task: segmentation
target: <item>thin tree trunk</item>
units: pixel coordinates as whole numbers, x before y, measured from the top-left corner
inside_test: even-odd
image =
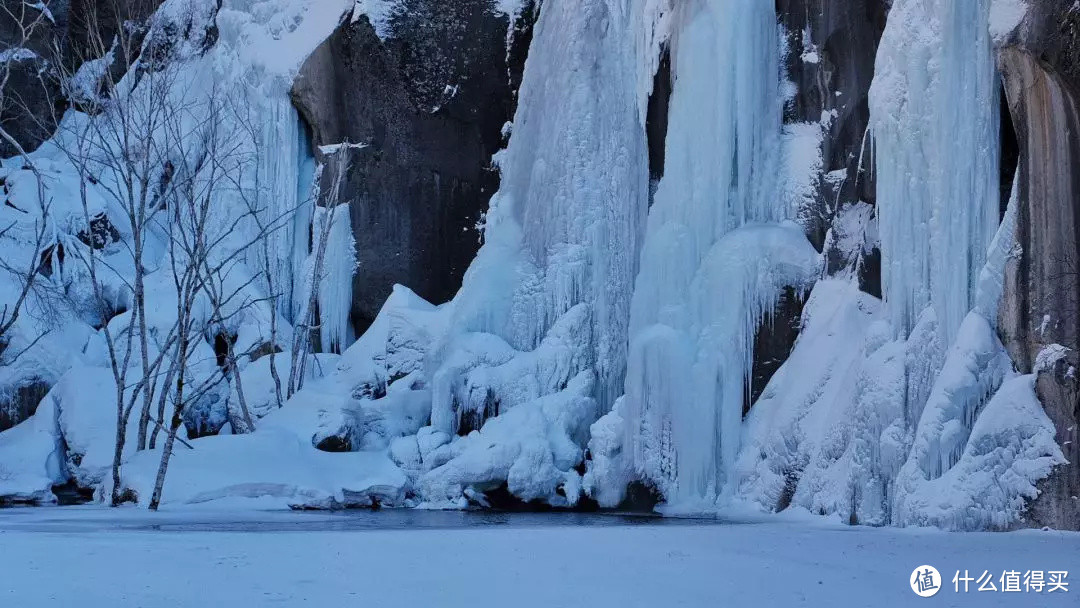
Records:
[[[228,349],[228,358],[226,362],[226,368],[232,380],[235,385],[239,404],[240,404],[243,423],[245,427],[240,434],[246,434],[254,431],[255,425],[247,405],[242,385],[241,374],[236,364],[231,344]]]
[[[149,506],[150,510],[156,511],[160,505],[164,482],[169,462],[175,442],[177,433],[182,422],[183,400],[186,353],[187,345],[187,324],[183,323],[181,327],[182,334],[180,338],[180,345],[177,350],[180,358],[180,365],[177,380],[176,399],[174,404],[173,413],[155,480],[154,488]]]
[[[110,505],[115,507],[120,505],[122,496],[120,490],[121,481],[120,476],[120,468],[126,437],[126,429],[124,411],[124,407],[123,386],[117,385],[117,409],[116,430],[113,459],[111,467],[112,485],[112,490],[110,500]]]
[[[167,403],[167,399],[170,392],[167,388],[163,388],[159,397],[157,416],[158,424],[155,424],[150,436],[148,448],[151,450],[155,449],[158,435],[165,417],[165,411]],[[176,364],[177,360],[175,356],[170,365],[168,374],[162,387],[167,387],[171,386],[176,375]]]
[[[137,450],[141,451],[146,448],[147,440],[147,431],[150,415],[150,409],[153,398],[154,386],[149,359],[148,346],[146,332],[145,303],[145,292],[143,274],[141,267],[141,244],[136,240],[135,283],[135,299],[139,324],[143,379],[143,405],[141,409],[138,428],[137,445]]]
[[[283,405],[281,381],[276,365],[277,335],[277,302],[272,300],[270,308],[270,342],[269,365],[271,376],[273,380],[275,392],[275,399],[277,408],[281,408]],[[273,284],[270,282],[270,292],[273,293]]]

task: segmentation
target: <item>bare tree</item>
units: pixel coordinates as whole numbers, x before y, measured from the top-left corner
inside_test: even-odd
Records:
[[[173,92],[176,82],[176,67],[155,61],[154,56],[140,57],[142,39],[136,29],[124,23],[107,24],[96,21],[97,12],[88,15],[81,50],[87,54],[76,62],[119,60],[125,65],[139,65],[137,89],[133,78],[109,69],[99,70],[99,89],[107,98],[92,100],[92,116],[72,124],[62,123],[59,145],[78,172],[83,219],[89,231],[95,221],[103,221],[92,208],[90,192],[100,193],[122,213],[130,237],[122,242],[132,257],[131,277],[110,266],[103,253],[106,244],[92,240],[77,256],[88,270],[116,387],[116,431],[113,461],[111,469],[113,490],[110,502],[115,506],[128,498],[121,494],[120,468],[127,439],[127,426],[132,410],[142,401],[137,449],[145,449],[149,408],[157,387],[156,374],[175,336],[175,327],[158,338],[162,341],[156,356],[152,354],[147,325],[145,248],[151,221],[172,186],[169,176],[170,153],[168,137],[161,137],[166,123],[179,110]],[[121,328],[111,328],[112,303],[106,292],[106,281],[120,283],[130,294],[129,316]],[[133,356],[138,358],[140,375],[129,388],[129,375]],[[65,74],[69,94],[74,97],[75,72]],[[104,39],[104,31],[116,32],[111,40]],[[112,15],[123,15],[118,5]],[[58,56],[57,64],[69,65]]]
[[[14,328],[30,295],[34,291],[43,259],[47,255],[51,201],[47,194],[43,175],[20,141],[0,121],[0,139],[16,152],[35,179],[37,200],[32,208],[22,209],[9,201],[7,205],[33,219],[32,241],[27,261],[0,260],[0,268],[7,272],[17,285],[14,300],[0,307],[0,354],[4,355],[3,363],[10,365],[42,338],[46,332],[40,332],[17,352],[6,352]],[[6,3],[0,4],[1,18],[11,22],[15,35],[11,41],[0,44],[0,108],[17,107],[28,119],[33,113],[21,97],[8,97],[15,63],[37,54],[28,49],[43,30],[50,24],[47,12],[42,7],[23,2],[14,10]],[[16,220],[0,227],[0,238],[14,234],[21,222]]]
[[[203,144],[208,122],[219,120],[218,114],[196,119],[207,105],[203,95],[189,92],[180,78],[181,66],[166,53],[148,51],[143,30],[125,22],[106,24],[95,21],[97,12],[87,15],[79,51],[87,54],[67,63],[58,57],[57,64],[67,66],[107,60],[130,70],[97,69],[96,98],[84,99],[85,119],[62,122],[56,143],[77,171],[82,211],[87,228],[110,218],[98,215],[92,198],[104,197],[112,208],[120,209],[128,237],[120,241],[132,258],[130,274],[113,267],[104,253],[107,237],[95,238],[75,253],[88,273],[116,388],[116,426],[110,503],[116,505],[132,497],[124,495],[120,474],[131,414],[137,406],[140,411],[136,449],[146,449],[151,422],[156,433],[163,425],[164,408],[169,396],[180,410],[185,402],[183,388],[195,323],[190,310],[204,289],[197,257],[171,258],[178,314],[170,327],[148,327],[146,288],[148,237],[167,234],[170,254],[178,254],[176,232],[193,230],[196,226],[175,224],[181,212],[175,202],[188,200],[204,189],[207,152],[194,147]],[[116,324],[110,321],[114,313],[109,290],[118,286],[131,296],[126,319]],[[79,83],[74,72],[65,73],[69,96],[86,93],[72,88]],[[158,419],[153,418],[151,409],[161,385]],[[110,14],[119,19],[126,11],[116,2]],[[179,242],[191,245],[187,232]],[[170,395],[173,380],[178,388],[175,395]],[[137,360],[138,373],[133,375],[133,362]],[[170,432],[170,450],[176,435]],[[114,35],[107,42],[104,32]]]
[[[224,278],[240,265],[246,251],[269,238],[266,230],[258,230],[253,234],[245,233],[240,227],[251,218],[242,212],[221,223],[223,215],[215,204],[221,192],[230,183],[224,177],[230,170],[243,171],[250,158],[241,155],[240,146],[228,143],[237,140],[222,118],[224,99],[215,88],[205,99],[195,115],[203,117],[193,130],[184,130],[184,112],[176,117],[176,147],[193,149],[180,157],[187,160],[180,172],[184,177],[171,203],[168,226],[171,269],[177,296],[176,307],[179,340],[170,366],[169,376],[176,379],[173,390],[173,409],[149,506],[154,511],[160,504],[165,478],[186,407],[197,400],[219,380],[213,377],[188,388],[188,363],[193,354],[193,342],[202,339],[207,328],[223,328],[232,316],[239,314],[257,302],[248,297],[247,287],[256,281],[253,277],[233,286]],[[219,374],[234,383],[241,400],[243,431],[253,430],[254,424],[245,402],[235,354],[230,346]],[[199,299],[205,300],[212,311],[205,323],[197,319],[196,305]]]
[[[270,308],[270,357],[274,356],[280,300],[291,296],[275,282],[269,238],[291,221],[295,210],[273,211],[265,209],[258,158],[263,151],[250,112],[244,122],[226,114],[244,105],[217,86],[192,86],[172,51],[151,48],[155,32],[126,23],[101,23],[94,12],[86,17],[78,48],[55,62],[61,66],[89,65],[96,82],[87,96],[86,72],[77,77],[71,67],[63,74],[69,96],[79,98],[83,114],[57,123],[56,147],[66,156],[77,177],[82,218],[89,236],[68,255],[85,271],[115,385],[115,440],[112,463],[110,505],[138,498],[126,491],[120,475],[134,410],[139,412],[136,450],[161,448],[161,458],[149,507],[158,508],[175,443],[191,446],[179,433],[190,407],[224,384],[237,392],[240,414],[231,417],[235,432],[251,432],[255,424],[245,397],[239,362],[251,352],[236,352],[229,339],[222,363],[212,373],[198,367],[205,343],[236,324],[254,306]],[[175,301],[168,302],[155,292],[155,302],[147,302],[147,276],[159,290],[172,291]],[[255,275],[246,276],[243,264],[256,250],[264,263]],[[124,230],[94,234],[94,228],[114,221]],[[150,308],[175,307],[175,315],[148,315]],[[121,214],[111,217],[102,213],[102,201]],[[271,371],[278,385],[278,404],[282,403],[280,383],[271,357]],[[265,277],[266,295],[250,287]],[[119,293],[126,300],[122,317],[115,304]],[[117,249],[126,254],[122,268],[115,264]],[[117,17],[126,13],[119,8],[102,13]]]

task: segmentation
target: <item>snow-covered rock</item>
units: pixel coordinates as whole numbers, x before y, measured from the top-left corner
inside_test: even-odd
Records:
[[[423,474],[418,482],[421,495],[431,506],[463,505],[471,493],[492,490],[504,484],[513,496],[525,502],[540,501],[555,506],[574,506],[581,496],[581,476],[576,469],[583,461],[589,426],[596,418],[597,405],[592,397],[595,382],[589,372],[583,372],[570,381],[564,389],[520,405],[487,421],[482,428],[437,449],[446,452],[442,465],[436,454],[427,457],[436,467]]]
[[[294,434],[275,429],[265,429],[248,435],[208,437],[193,443],[193,449],[178,445],[173,455],[162,495],[163,505],[195,504],[217,500],[243,498],[260,499],[258,505],[277,504],[281,507],[300,508],[338,508],[400,505],[404,498],[406,476],[381,452],[328,453],[320,451]],[[149,502],[161,456],[160,450],[147,450],[139,453],[124,466],[122,478],[122,486],[133,491],[140,505]]]

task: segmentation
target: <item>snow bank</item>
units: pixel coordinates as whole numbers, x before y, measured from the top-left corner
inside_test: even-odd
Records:
[[[330,453],[317,450],[309,443],[288,432],[275,429],[261,429],[250,435],[206,437],[195,442],[192,450],[178,445],[170,462],[162,498],[164,506],[199,503],[228,498],[259,499],[260,508],[276,502],[280,507],[311,508],[361,507],[376,504],[392,506],[402,504],[406,478],[383,453]],[[152,493],[161,454],[158,449],[138,453],[123,467],[122,484],[134,491],[140,503],[148,501]]]
[[[1055,440],[1055,429],[1039,402],[1034,389],[1036,375],[1022,375],[1007,380],[984,407],[971,429],[970,435],[954,465],[940,476],[916,480],[898,496],[896,523],[903,525],[931,525],[953,530],[1006,529],[1020,521],[1028,501],[1039,495],[1035,483],[1049,475],[1054,466],[1065,463],[1064,457]]]
[[[956,341],[950,349],[920,417],[911,456],[901,476],[910,475],[916,466],[927,480],[936,478],[955,464],[968,440],[968,434],[977,413],[1005,378],[1012,375],[1012,364],[989,321],[978,313],[970,313],[961,327]]]
[[[620,398],[609,412],[592,424],[589,430],[588,452],[591,457],[586,461],[587,469],[582,481],[584,492],[603,508],[615,508],[624,500],[627,486],[637,478],[632,459],[625,444],[624,430],[627,424],[623,416],[625,398]]]
[[[522,501],[541,501],[554,506],[574,506],[581,495],[581,475],[574,469],[582,462],[589,426],[597,417],[597,405],[592,397],[594,380],[590,372],[582,372],[571,380],[561,392],[543,396],[492,418],[479,430],[435,450],[424,459],[436,466],[420,478],[419,489],[425,500],[432,506],[447,504],[464,507],[466,497],[497,488],[505,483],[510,493]]]
[[[845,477],[850,473],[850,461],[843,464],[848,470],[829,470],[847,451],[856,417],[861,367],[869,352],[882,346],[879,341],[881,310],[880,301],[858,290],[855,284],[842,280],[831,279],[817,282],[804,307],[801,333],[788,359],[775,374],[747,415],[736,472],[735,492],[738,497],[768,510],[785,509],[791,502],[805,470],[817,479],[810,482],[800,501],[805,505],[814,505],[832,494],[832,500],[843,500],[850,495]],[[818,504],[818,512],[834,512]],[[836,482],[841,484],[841,492],[836,492]]]
[[[42,401],[33,417],[22,424],[0,433],[0,505],[10,502],[19,503],[47,503],[56,501],[51,490],[53,485],[63,483],[67,478],[62,440],[58,429],[57,410],[53,397],[47,397]]]
[[[767,510],[780,510],[793,506],[853,523],[938,526],[953,529],[1006,528],[1018,522],[1027,500],[1036,497],[1035,483],[1064,460],[1053,439],[1053,428],[1034,395],[1031,376],[1018,377],[993,325],[1001,299],[1005,263],[1014,254],[1017,202],[1015,187],[1009,206],[987,249],[971,298],[972,308],[948,344],[934,306],[926,306],[905,339],[898,340],[887,318],[891,308],[858,291],[851,277],[819,281],[804,310],[803,330],[788,360],[776,373],[746,419],[733,500],[747,501]]]

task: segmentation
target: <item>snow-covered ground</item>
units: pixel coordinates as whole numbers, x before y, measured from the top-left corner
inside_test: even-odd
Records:
[[[0,510],[0,605],[24,608],[55,605],[168,607],[181,606],[474,606],[478,605],[634,607],[715,606],[905,606],[917,601],[940,606],[1076,606],[1080,588],[1051,593],[1019,592],[955,592],[951,580],[957,569],[977,577],[986,569],[997,579],[1006,570],[1068,571],[1073,579],[1080,575],[1080,534],[1034,530],[1009,533],[948,533],[919,529],[847,527],[775,517],[729,522],[573,514],[505,514],[391,510],[340,514],[206,510],[166,511],[155,515],[136,509],[67,508]],[[938,569],[946,580],[939,594],[927,601],[916,596],[907,583],[913,569],[926,563]]]

